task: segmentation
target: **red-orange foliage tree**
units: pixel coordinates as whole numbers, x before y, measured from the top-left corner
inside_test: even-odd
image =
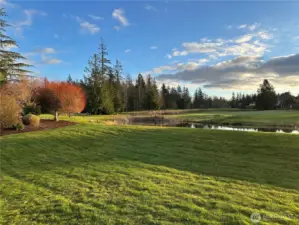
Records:
[[[74,113],[78,113],[82,112],[85,106],[86,102],[86,96],[83,90],[80,86],[71,83],[61,82],[46,82],[45,87],[50,89],[54,91],[58,98],[60,102],[61,107],[58,112],[69,113],[67,114]]]

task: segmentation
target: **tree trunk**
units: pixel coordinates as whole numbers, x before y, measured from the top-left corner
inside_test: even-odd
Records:
[[[58,114],[58,112],[56,110],[54,116],[54,121],[59,121]]]

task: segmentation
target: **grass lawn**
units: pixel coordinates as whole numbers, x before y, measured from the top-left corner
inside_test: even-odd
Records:
[[[299,139],[297,135],[268,133],[255,133],[179,128],[170,128],[131,126],[107,126],[99,124],[79,124],[59,129],[0,137],[1,149],[0,224],[155,224],[251,224],[250,216],[254,211],[264,216],[260,224],[299,224]]]
[[[202,110],[197,112],[191,113],[185,113],[173,115],[168,116],[168,117],[177,119],[181,119],[186,121],[197,122],[208,121],[212,123],[219,124],[231,124],[253,126],[299,126],[299,110],[278,110],[262,111],[246,110],[248,111],[242,110]]]

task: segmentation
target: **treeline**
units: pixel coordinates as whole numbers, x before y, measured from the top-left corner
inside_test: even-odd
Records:
[[[299,108],[299,96],[295,97],[288,92],[281,94],[276,94],[274,88],[267,79],[263,81],[256,94],[251,94],[233,93],[231,99],[227,99],[223,97],[212,97],[205,93],[199,88],[194,93],[192,97],[187,87],[182,86],[172,87],[162,84],[159,89],[154,78],[150,75],[145,75],[139,74],[134,82],[129,75],[125,77],[123,75],[123,67],[119,60],[112,64],[108,57],[107,48],[102,38],[97,52],[89,59],[83,79],[75,81],[69,76],[67,81],[81,86],[85,91],[87,98],[87,103],[83,112],[94,114],[108,114],[131,111],[151,110],[162,109],[180,109],[203,108],[236,108],[265,110],[281,108],[287,109],[292,108]]]
[[[116,60],[115,64],[112,64],[108,57],[107,48],[102,38],[97,54],[96,52],[88,61],[88,65],[85,69],[85,73],[83,79],[75,81],[69,76],[66,82],[74,83],[81,86],[85,91],[87,98],[86,106],[83,112],[94,114],[108,114],[131,111],[151,110],[162,109],[179,109],[202,108],[225,108],[230,107],[230,102],[224,98],[220,97],[211,97],[201,91],[201,89],[196,90],[194,96],[191,96],[187,87],[183,87],[179,85],[176,87],[171,87],[164,84],[159,89],[154,78],[150,75],[146,75],[138,74],[137,79],[133,81],[130,75],[123,77],[123,67],[119,60]]]

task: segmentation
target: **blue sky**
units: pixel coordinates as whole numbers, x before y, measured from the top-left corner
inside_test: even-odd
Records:
[[[125,74],[130,74],[134,79],[139,72],[150,73],[156,77],[158,83],[165,82],[170,85],[185,84],[192,90],[200,86],[212,95],[221,94],[227,96],[233,91],[254,92],[262,79],[267,78],[274,83],[278,91],[289,90],[295,93],[299,93],[299,63],[298,59],[299,45],[299,3],[293,2],[284,3],[272,1],[239,3],[235,2],[167,1],[164,2],[126,1],[12,1],[0,0],[0,4],[4,5],[8,15],[8,21],[14,26],[8,31],[19,43],[20,49],[13,49],[24,54],[35,67],[34,71],[40,76],[55,80],[64,80],[70,73],[75,80],[82,78],[88,59],[97,49],[101,37],[103,37],[108,47],[109,57],[113,62],[118,59],[123,63]]]

